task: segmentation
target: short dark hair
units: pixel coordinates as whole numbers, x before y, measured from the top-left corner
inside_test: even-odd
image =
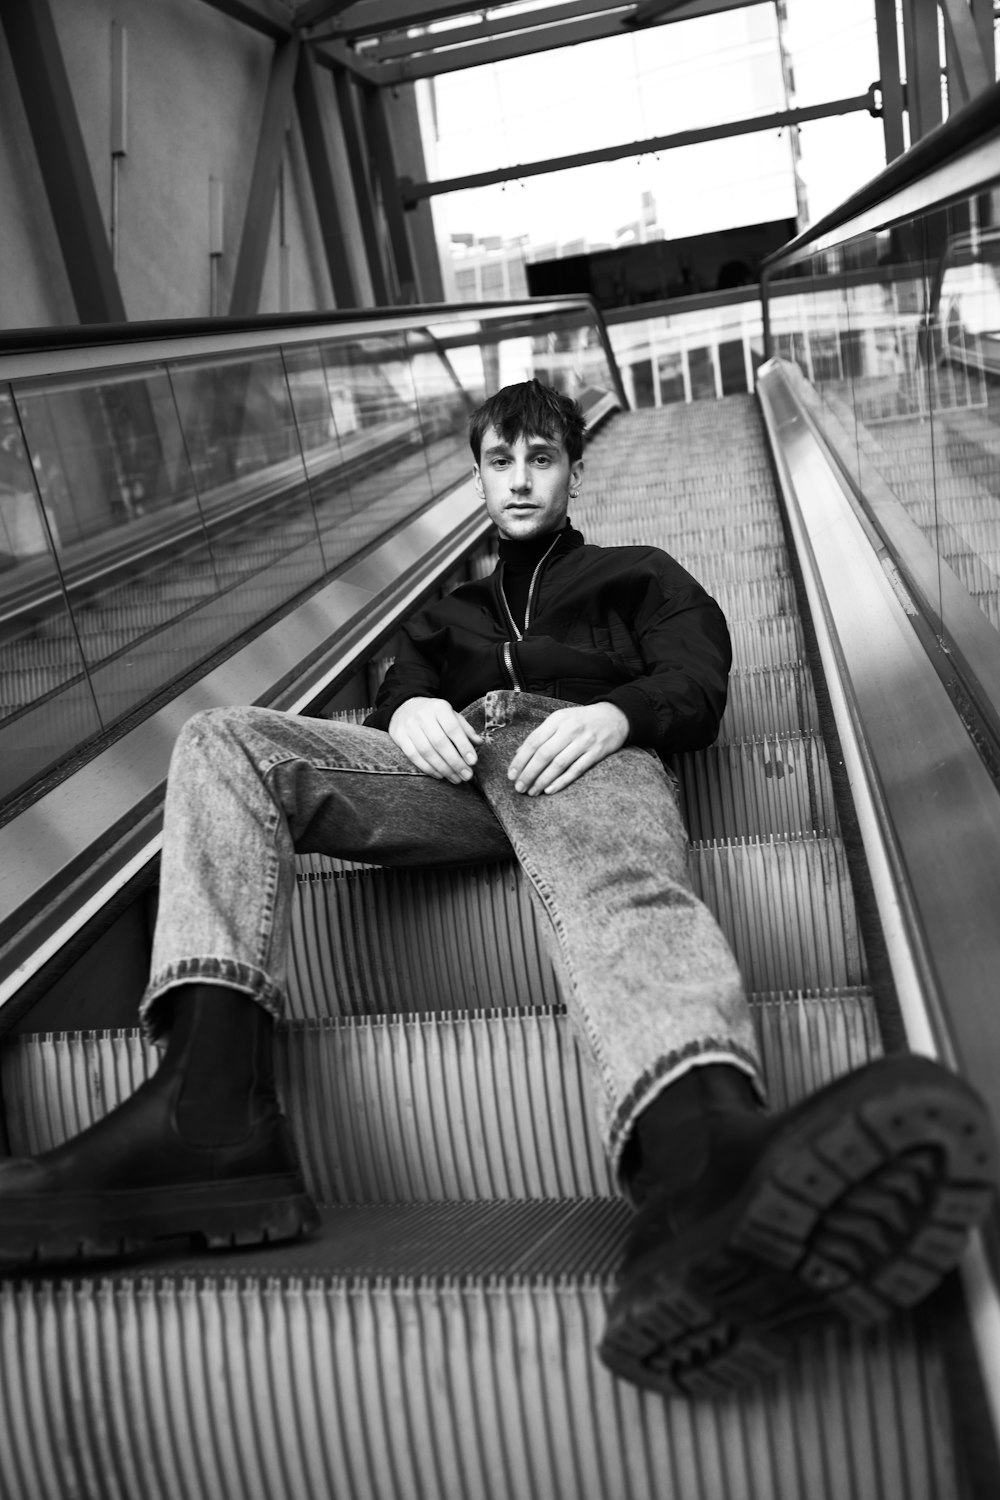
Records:
[[[504,387],[471,414],[469,433],[470,443],[476,463],[480,462],[483,437],[488,428],[494,428],[508,444],[523,436],[532,436],[562,440],[571,463],[580,460],[583,450],[583,438],[586,424],[582,409],[576,400],[534,379]]]

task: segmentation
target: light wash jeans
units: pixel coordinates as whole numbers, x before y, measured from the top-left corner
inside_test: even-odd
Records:
[[[243,990],[277,1016],[281,1014],[294,879],[293,852],[319,852],[383,865],[408,866],[519,859],[541,912],[565,1000],[595,1081],[602,1136],[614,1172],[636,1117],[666,1085],[697,1063],[732,1062],[759,1082],[760,1070],[750,1017],[736,963],[714,918],[692,892],[686,870],[687,836],[678,810],[675,783],[652,751],[629,746],[607,758],[559,793],[532,797],[515,792],[505,773],[520,742],[560,701],[504,689],[489,693],[463,713],[485,737],[471,783],[456,785],[421,774],[383,731],[260,708],[222,708],[197,714],[185,724],[175,748],[167,790],[159,913],[142,1016],[150,1035],[158,1034],[163,993],[179,983],[218,982]]]

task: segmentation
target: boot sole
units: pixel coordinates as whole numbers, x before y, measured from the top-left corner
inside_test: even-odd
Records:
[[[834,1319],[869,1328],[923,1299],[959,1261],[971,1231],[987,1213],[995,1191],[996,1153],[989,1118],[982,1103],[962,1081],[921,1057],[883,1059],[834,1083],[801,1108],[766,1146],[744,1192],[732,1204],[638,1261],[612,1303],[599,1354],[608,1367],[631,1382],[669,1394],[724,1394],[780,1371],[795,1339],[811,1325]]]
[[[7,1200],[4,1205],[9,1217],[0,1246],[0,1267],[21,1269],[111,1258],[151,1250],[165,1240],[185,1237],[210,1250],[294,1240],[320,1227],[320,1216],[300,1177],[284,1174],[198,1184],[77,1196],[63,1193],[59,1198]]]

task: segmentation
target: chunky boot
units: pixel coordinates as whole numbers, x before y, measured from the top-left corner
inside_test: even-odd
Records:
[[[756,1382],[782,1368],[793,1338],[815,1323],[842,1317],[861,1328],[876,1324],[925,1297],[958,1262],[972,1228],[984,1217],[992,1200],[997,1162],[991,1124],[983,1103],[963,1081],[926,1058],[907,1056],[883,1059],[837,1080],[793,1109],[768,1118],[750,1100],[733,1108],[734,1084],[711,1077],[736,1072],[719,1066],[693,1070],[657,1100],[655,1127],[640,1120],[631,1168],[642,1203],[629,1238],[599,1355],[618,1376],[666,1394],[718,1395]],[[678,1089],[678,1148],[660,1186],[652,1186],[656,1162],[669,1158],[671,1096]],[[692,1125],[693,1102],[705,1104],[705,1124],[700,1136]]]
[[[271,1018],[245,994],[221,986],[192,984],[173,991],[171,1024],[166,1050],[158,1071],[117,1108],[72,1139],[39,1156],[0,1163],[0,1265],[13,1266],[101,1258],[147,1248],[167,1237],[189,1236],[212,1248],[291,1239],[318,1225],[318,1215],[304,1184],[288,1126],[280,1108],[274,1083]]]

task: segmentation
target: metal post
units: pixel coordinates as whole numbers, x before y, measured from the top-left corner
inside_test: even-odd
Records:
[[[904,48],[906,72],[906,96],[910,143],[914,144],[943,120],[938,20],[938,5],[927,0],[901,0],[904,29]]]
[[[364,87],[365,118],[371,154],[381,189],[382,205],[387,225],[399,289],[399,300],[405,304],[416,301],[416,283],[412,254],[407,231],[384,102],[377,87]]]
[[[270,74],[230,298],[229,311],[232,316],[253,316],[258,312],[287,127],[293,104],[293,92],[300,45],[296,37],[276,45]]]
[[[903,153],[905,146],[903,123],[903,93],[899,63],[899,52],[896,17],[896,0],[875,0],[875,9],[880,76],[879,81],[882,104],[882,115],[886,160],[887,164]]]
[[[354,85],[346,69],[337,66],[333,71],[336,98],[370,277],[376,305],[387,305],[390,301],[368,166],[363,149],[356,110]]]
[[[0,15],[29,126],[79,320],[84,323],[126,322],[126,313],[90,165],[48,0],[1,0]]]
[[[295,95],[298,114],[329,271],[337,306],[343,308],[359,306],[359,300],[346,247],[345,235],[337,198],[337,186],[324,124],[323,101],[317,67],[308,48],[302,48],[299,53],[295,82]]]

